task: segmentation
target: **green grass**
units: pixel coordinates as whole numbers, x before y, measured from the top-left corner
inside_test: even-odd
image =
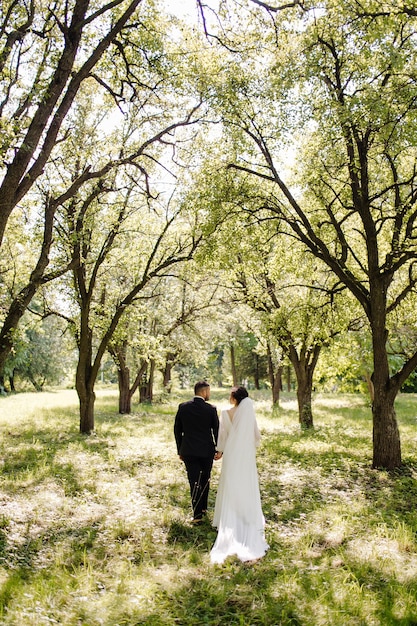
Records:
[[[257,457],[269,550],[265,558],[251,566],[230,558],[221,566],[211,566],[208,555],[216,535],[209,522],[194,528],[187,523],[191,514],[186,476],[176,454],[172,431],[175,408],[185,395],[172,397],[168,403],[134,407],[132,415],[118,416],[115,390],[100,390],[97,401],[95,434],[87,438],[78,433],[78,405],[74,391],[23,394],[0,399],[0,624],[18,626],[61,624],[65,626],[183,626],[196,625],[417,626],[417,398],[413,394],[400,396],[397,406],[405,467],[394,473],[371,470],[372,423],[366,400],[358,395],[318,395],[314,402],[315,428],[312,433],[299,430],[294,396],[283,393],[280,411],[272,411],[267,393],[254,394],[263,440]],[[215,390],[213,400],[219,408],[227,402],[228,390]],[[212,474],[211,508],[221,465],[217,463]]]

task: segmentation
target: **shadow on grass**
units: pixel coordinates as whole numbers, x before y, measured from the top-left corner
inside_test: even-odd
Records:
[[[145,626],[165,626],[169,624],[180,624],[184,626],[206,625],[215,626],[245,626],[254,625],[273,626],[300,626],[304,623],[297,615],[296,603],[291,599],[279,597],[273,590],[274,571],[266,565],[245,565],[230,557],[222,567],[214,567],[210,576],[204,578],[191,576],[188,581],[173,592],[162,592],[157,610],[142,616],[136,623]]]
[[[217,532],[211,525],[209,520],[205,520],[200,526],[194,526],[177,520],[173,520],[169,527],[167,535],[167,540],[170,545],[175,546],[179,546],[185,550],[198,546],[202,553],[208,553],[210,550],[216,538]]]

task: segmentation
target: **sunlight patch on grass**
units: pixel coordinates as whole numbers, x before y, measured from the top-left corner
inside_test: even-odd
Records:
[[[309,477],[311,477],[310,468],[306,469],[300,466],[295,465],[288,463],[280,467],[279,475],[279,479],[280,483],[292,492],[298,486],[303,485],[305,480]],[[316,470],[316,477],[318,477],[320,471],[318,467]]]
[[[312,453],[317,455],[321,455],[326,452],[331,452],[337,454],[345,451],[345,447],[333,443],[329,441],[320,441],[312,439],[310,440],[304,440],[293,444],[293,448],[295,452],[301,453]]]
[[[298,406],[297,399],[295,398],[281,398],[279,403],[280,405],[284,411],[291,411],[298,412]]]
[[[56,471],[62,468],[66,471],[76,475],[79,484],[90,488],[93,492],[95,489],[95,484],[98,474],[106,469],[107,464],[100,454],[94,452],[89,450],[83,450],[79,444],[69,444],[67,448],[57,452],[55,456],[54,461]]]
[[[339,394],[316,394],[314,400],[315,407],[324,407],[334,409],[339,409],[346,408],[350,410],[358,408],[369,407],[369,400],[360,394],[355,395],[351,394],[347,395]]]
[[[378,533],[373,537],[368,536],[355,539],[349,542],[346,549],[347,556],[350,560],[358,562],[371,568],[388,577],[395,577],[402,584],[406,584],[410,582],[416,581],[417,573],[417,555],[401,549],[399,542],[395,539],[391,539]]]
[[[75,390],[60,390],[56,392],[52,391],[45,391],[41,393],[21,393],[4,397],[0,399],[0,422],[6,426],[12,425],[23,417],[27,418],[34,415],[38,414],[38,411],[46,408],[50,412],[59,407],[74,408],[78,407],[78,398]]]
[[[98,497],[107,503],[108,511],[114,519],[123,519],[126,523],[135,522],[139,522],[140,516],[150,511],[150,506],[147,499],[140,491],[136,479],[128,477],[123,478],[116,481],[109,476],[107,480],[105,476],[100,482],[97,492]]]

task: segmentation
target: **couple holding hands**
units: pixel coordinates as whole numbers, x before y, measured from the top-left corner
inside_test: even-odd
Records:
[[[207,511],[207,504],[213,460],[223,459],[214,511],[213,524],[218,530],[217,538],[210,553],[212,563],[222,563],[228,555],[235,555],[242,561],[252,561],[262,557],[268,548],[264,534],[265,519],[262,512],[256,463],[256,448],[260,440],[260,434],[257,423],[253,404],[245,387],[232,387],[230,398],[231,408],[221,411],[220,422],[215,407],[208,402],[210,395],[210,385],[204,381],[195,383],[193,400],[180,404],[175,418],[174,431],[178,453],[185,466],[189,483],[193,510],[193,524],[200,524]]]

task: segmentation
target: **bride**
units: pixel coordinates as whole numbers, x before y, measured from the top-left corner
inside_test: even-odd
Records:
[[[256,463],[256,448],[260,440],[260,433],[257,425],[253,403],[244,387],[234,387],[231,391],[230,401],[232,405],[231,409],[221,411],[220,426],[217,448],[217,459],[224,453],[214,512],[213,526],[218,527],[218,534],[210,554],[211,562],[222,563],[228,555],[236,555],[242,562],[261,558],[269,547],[265,540],[264,533],[265,520],[262,512]]]

